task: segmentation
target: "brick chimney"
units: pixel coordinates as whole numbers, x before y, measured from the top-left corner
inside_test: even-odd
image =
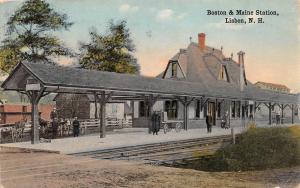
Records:
[[[246,76],[245,74],[244,59],[245,52],[241,51],[237,53],[238,57],[238,62],[240,69],[240,91],[244,91],[244,86],[247,85]]]
[[[205,33],[199,33],[198,36],[198,43],[200,50],[204,50],[205,48]]]

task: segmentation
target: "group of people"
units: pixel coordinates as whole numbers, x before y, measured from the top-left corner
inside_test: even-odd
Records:
[[[230,128],[230,124],[228,122],[228,118],[229,114],[227,111],[222,118],[221,121],[221,128],[227,129]],[[209,133],[213,132],[212,131],[213,120],[211,115],[207,114],[209,115],[206,115],[206,119],[207,131]]]
[[[52,134],[52,139],[56,139],[57,137],[59,124],[62,122],[59,122],[57,110],[56,112],[56,108],[54,108],[50,115],[51,120]],[[74,137],[78,137],[80,132],[80,122],[79,122],[77,117],[74,117],[74,120],[72,121],[73,131],[73,135]]]
[[[160,129],[161,125],[161,118],[159,113],[155,112],[154,112],[152,116],[152,124],[150,132],[152,132],[154,136],[155,134],[157,135]],[[207,132],[210,133],[212,132],[212,127],[213,121],[212,116],[208,114],[206,117]],[[227,119],[228,113],[226,113],[221,121],[221,127],[226,129],[229,128],[229,124],[227,123]]]

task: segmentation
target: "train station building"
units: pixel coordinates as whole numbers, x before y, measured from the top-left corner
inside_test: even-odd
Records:
[[[299,100],[297,94],[285,93],[262,89],[256,86],[249,81],[245,72],[246,63],[244,51],[238,52],[238,60],[234,61],[232,57],[225,57],[221,49],[212,48],[205,44],[205,33],[199,33],[197,43],[191,42],[186,49],[181,49],[167,62],[165,70],[155,78],[141,76],[80,69],[80,68],[57,66],[28,62],[20,62],[1,86],[6,90],[14,90],[28,95],[31,101],[33,122],[32,131],[32,143],[39,143],[38,105],[41,98],[51,93],[65,94],[63,93],[82,94],[92,96],[95,104],[95,117],[100,119],[100,138],[105,137],[106,132],[105,109],[106,104],[123,101],[129,103],[132,113],[133,127],[151,127],[150,118],[155,111],[166,112],[168,119],[182,119],[184,130],[205,127],[205,117],[209,114],[213,125],[220,126],[221,117],[226,117],[231,126],[239,126],[250,120],[259,123],[265,123],[272,124],[274,120],[274,115],[280,115],[282,123],[292,123],[299,122]]]

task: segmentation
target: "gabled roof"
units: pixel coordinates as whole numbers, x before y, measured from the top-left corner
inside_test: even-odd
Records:
[[[191,42],[187,48],[183,50],[181,49],[177,54],[170,59],[173,61],[178,61],[183,70],[186,77],[177,81],[185,81],[195,83],[203,83],[207,87],[210,92],[216,92],[220,91],[231,90],[235,91],[240,89],[240,68],[239,64],[230,58],[226,58],[223,54],[221,50],[206,46],[204,50],[200,50],[198,43]],[[289,98],[289,96],[277,96],[278,93],[263,90],[256,87],[247,79],[247,84],[244,89],[243,96],[247,98],[269,98],[276,98],[282,100],[285,98]],[[224,81],[218,79],[220,70],[223,64],[226,68],[229,78],[229,82]],[[156,77],[160,78],[164,78],[164,74],[160,74]]]
[[[199,96],[209,94],[207,89],[202,83],[188,83],[190,82],[181,83],[171,80],[167,80],[136,75],[120,74],[116,73],[82,69],[69,67],[48,65],[40,63],[33,63],[23,62],[18,64],[13,72],[5,81],[2,85],[3,88],[7,90],[15,90],[24,91],[25,89],[26,79],[31,76],[40,82],[46,89],[45,91],[62,91],[62,88],[69,92],[76,90],[84,90],[88,92],[104,90],[119,91],[129,92],[152,93],[185,96],[197,95]]]
[[[229,79],[232,84],[239,85],[239,66],[236,62],[229,58],[225,58],[225,57],[219,49],[215,49],[211,47],[207,46],[204,51],[200,51],[198,44],[193,42],[184,50],[180,50],[175,56],[170,59],[173,61],[178,61],[184,72],[186,76],[186,81],[193,82],[204,82],[210,85],[214,83],[214,82],[218,82],[222,83],[223,81],[218,80],[218,74],[220,70],[222,65],[226,66],[228,73]],[[157,77],[162,78],[160,73]]]

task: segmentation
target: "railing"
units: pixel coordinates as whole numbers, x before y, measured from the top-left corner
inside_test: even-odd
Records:
[[[22,141],[23,138],[25,133],[29,133],[30,131],[30,124],[25,124],[25,122],[18,122],[14,124],[2,124],[0,127],[0,143],[1,143],[5,140],[10,140],[13,142],[17,142]]]
[[[20,122],[13,124],[0,124],[0,143],[9,142],[15,142],[24,141],[24,136],[26,140],[30,134],[31,130],[31,123],[29,122],[25,124],[24,122]],[[86,134],[89,132],[98,132],[100,125],[100,119],[85,119],[80,121],[80,134]],[[107,130],[119,129],[123,128],[132,127],[132,121],[133,120],[129,119],[106,118],[106,124]],[[68,124],[66,120],[65,122],[57,122],[59,123],[57,132],[59,137],[63,137],[72,135],[73,131],[72,120]],[[43,121],[45,122],[40,122],[39,133],[40,131],[40,137],[47,138],[52,138],[52,126],[51,122]]]
[[[132,120],[130,119],[123,119],[111,118],[107,118],[106,121],[106,126],[109,128],[118,129],[116,128],[121,128],[132,127]]]

